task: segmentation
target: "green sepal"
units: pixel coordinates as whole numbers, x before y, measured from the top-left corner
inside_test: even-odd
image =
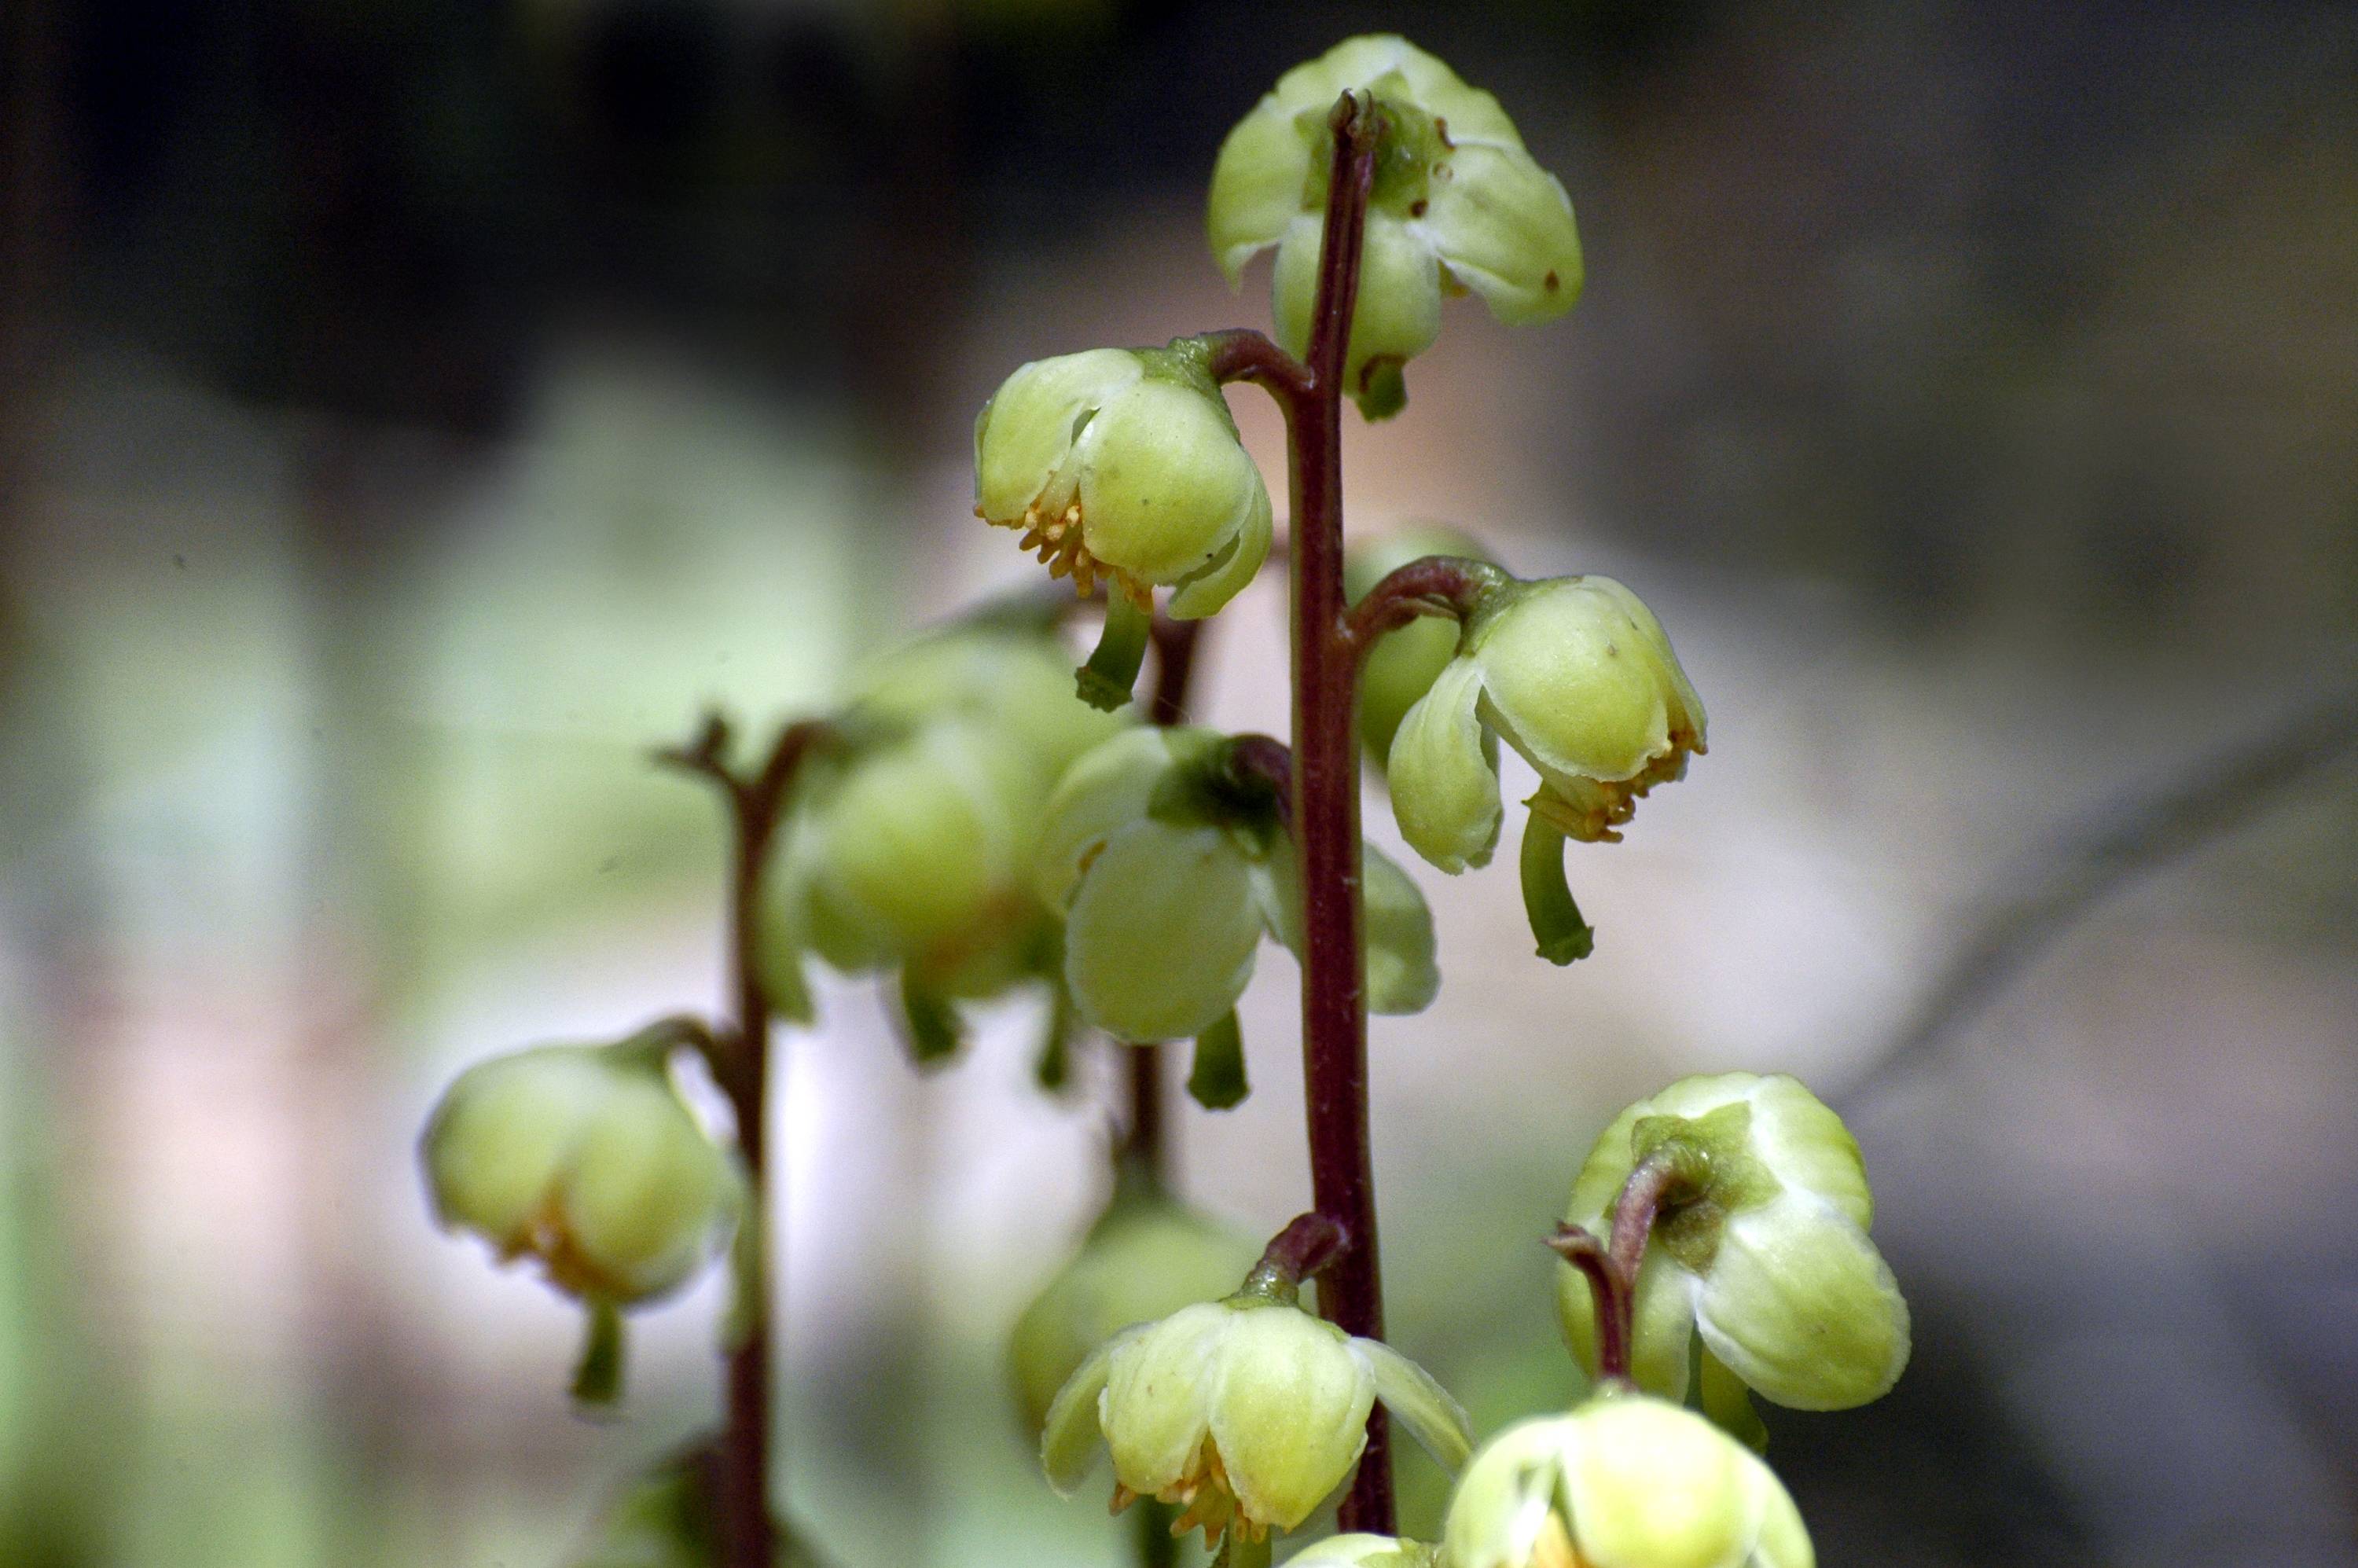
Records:
[[[921,1069],[937,1068],[956,1055],[964,1044],[964,1031],[955,1006],[903,973],[898,986],[903,1040],[914,1064]]]
[[[1766,1453],[1770,1436],[1744,1381],[1704,1346],[1698,1335],[1693,1342],[1695,1358],[1693,1382],[1701,1411],[1714,1423],[1757,1453]]]
[[[1407,400],[1404,375],[1404,361],[1395,355],[1369,359],[1361,370],[1353,397],[1365,421],[1377,422],[1393,417],[1404,409]]]
[[[1195,1040],[1191,1071],[1186,1087],[1191,1096],[1207,1110],[1227,1110],[1241,1103],[1249,1093],[1239,1022],[1233,1009]]]
[[[1537,955],[1560,967],[1590,956],[1594,947],[1594,930],[1586,924],[1570,891],[1563,868],[1564,834],[1535,810],[1527,818],[1520,851],[1520,878],[1528,921],[1537,945]]]
[[[1052,1094],[1063,1092],[1070,1084],[1070,1044],[1078,1023],[1076,1011],[1059,974],[1049,984],[1050,1000],[1033,1069],[1034,1080],[1043,1090]]]
[[[589,1303],[584,1342],[570,1385],[570,1396],[577,1406],[590,1411],[607,1411],[619,1402],[622,1390],[625,1358],[625,1328],[621,1312],[611,1302],[600,1299]]]
[[[1108,611],[1098,643],[1087,663],[1076,671],[1076,693],[1081,701],[1100,711],[1114,712],[1130,702],[1151,637],[1152,610],[1140,607],[1116,586],[1109,589]]]

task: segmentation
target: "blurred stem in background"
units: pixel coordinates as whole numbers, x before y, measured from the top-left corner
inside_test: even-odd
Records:
[[[726,720],[714,714],[690,746],[661,753],[661,761],[713,780],[729,807],[731,840],[728,941],[732,1016],[712,1055],[715,1076],[730,1100],[752,1196],[741,1225],[752,1227],[752,1245],[740,1247],[736,1336],[726,1368],[727,1417],[721,1442],[717,1486],[722,1562],[730,1568],[772,1568],[777,1535],[770,1490],[776,1449],[772,1417],[771,1314],[778,1269],[768,1222],[778,1210],[764,1130],[773,1006],[761,976],[757,947],[763,869],[802,762],[824,730],[816,722],[787,724],[755,769],[741,774],[729,761],[731,735]]]

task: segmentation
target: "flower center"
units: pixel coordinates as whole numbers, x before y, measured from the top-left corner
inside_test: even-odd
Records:
[[[1048,566],[1051,579],[1071,578],[1077,594],[1086,598],[1092,590],[1100,575],[1141,608],[1152,611],[1152,588],[1128,570],[1098,560],[1087,547],[1080,503],[1076,499],[1057,513],[1044,514],[1037,502],[1027,507],[1021,519],[984,519],[995,525],[1022,530],[1018,547],[1036,553],[1038,559]]]
[[[1534,1546],[1531,1560],[1531,1568],[1590,1568],[1589,1561],[1581,1554],[1572,1541],[1562,1514],[1552,1510]]]
[[[1155,1500],[1184,1509],[1170,1529],[1174,1537],[1182,1538],[1194,1530],[1202,1529],[1207,1549],[1217,1545],[1225,1532],[1233,1530],[1247,1540],[1265,1540],[1269,1526],[1240,1513],[1237,1498],[1214,1441],[1206,1435],[1194,1464],[1177,1481],[1157,1493]],[[1120,1513],[1136,1500],[1138,1495],[1118,1483],[1109,1511]]]

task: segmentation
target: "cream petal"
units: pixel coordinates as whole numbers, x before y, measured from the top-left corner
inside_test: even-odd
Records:
[[[1443,1468],[1454,1475],[1464,1467],[1471,1453],[1471,1425],[1462,1406],[1422,1368],[1379,1340],[1355,1337],[1350,1344],[1370,1363],[1375,1397]]]
[[[1857,1142],[1837,1114],[1792,1076],[1779,1074],[1764,1076],[1749,1087],[1746,1096],[1753,1109],[1749,1136],[1758,1156],[1783,1185],[1823,1198],[1864,1230],[1872,1223],[1873,1201]]]
[[[1375,1387],[1372,1369],[1334,1328],[1296,1307],[1271,1305],[1239,1312],[1222,1349],[1220,1388],[1212,1408],[1210,1430],[1242,1510],[1255,1523],[1290,1530],[1299,1526],[1347,1476],[1364,1447]]]
[[[1051,793],[1042,811],[1043,833],[1033,858],[1033,888],[1050,910],[1063,911],[1084,868],[1114,832],[1144,817],[1153,791],[1180,753],[1198,749],[1213,741],[1210,731],[1188,729],[1141,728],[1128,730],[1089,751],[1073,763]]]
[[[1436,960],[1436,942],[1432,914],[1421,892],[1404,870],[1381,852],[1370,847],[1364,849],[1362,880],[1365,916],[1367,1003],[1373,1013],[1404,1016],[1422,1011],[1433,1000],[1442,981]]]
[[[1113,1355],[1099,1405],[1100,1420],[1118,1480],[1135,1493],[1152,1495],[1176,1484],[1195,1469],[1206,1432],[1212,1403],[1217,1393],[1218,1360],[1236,1314],[1222,1303],[1191,1305],[1145,1328]]]
[[[1097,1346],[1070,1376],[1050,1402],[1043,1429],[1041,1460],[1051,1486],[1060,1497],[1071,1498],[1093,1466],[1101,1433],[1099,1406],[1116,1354],[1147,1332],[1150,1325],[1128,1327]]]
[[[1909,1355],[1909,1314],[1887,1265],[1865,1232],[1825,1200],[1790,1191],[1772,1202],[1734,1214],[1727,1220],[1696,1304],[1696,1325],[1712,1352],[1761,1396],[1790,1408],[1822,1411],[1847,1409],[1871,1401],[1891,1389]]]
[[[1670,749],[1669,712],[1660,660],[1650,637],[1631,621],[1617,600],[1575,578],[1541,584],[1501,613],[1480,634],[1473,654],[1483,673],[1486,709],[1505,740],[1542,772],[1605,781],[1632,779]]]
[[[1241,445],[1217,393],[1171,380],[1149,377],[1109,399],[1076,442],[1084,538],[1096,558],[1154,584],[1174,584],[1202,571],[1235,541],[1268,498],[1260,470]]]
[[[1196,574],[1182,579],[1169,599],[1166,611],[1176,620],[1200,619],[1215,613],[1252,581],[1266,562],[1273,539],[1272,508],[1266,486],[1256,482],[1247,502],[1248,513],[1227,550]]]
[[[1424,697],[1409,710],[1394,738],[1387,771],[1395,819],[1411,847],[1440,870],[1453,873],[1487,863],[1496,845],[1502,816],[1498,773],[1486,752],[1477,710],[1484,688],[1484,671],[1473,659],[1461,657],[1444,668]]]
[[[1233,288],[1240,285],[1242,270],[1254,254],[1278,243],[1290,221],[1302,211],[1312,173],[1313,147],[1297,123],[1298,110],[1281,102],[1272,93],[1238,123],[1222,143],[1214,168],[1207,204],[1207,235],[1217,262]]]
[[[1123,349],[1098,349],[1027,362],[1010,375],[978,416],[975,436],[978,506],[986,518],[1006,523],[1022,517],[1065,462],[1074,444],[1076,424],[1144,375],[1139,358]]]
[[[1660,1400],[1625,1396],[1595,1400],[1574,1413],[1579,1431],[1576,1450],[1564,1472],[1574,1541],[1584,1560],[1596,1568],[1741,1568],[1758,1534],[1763,1504],[1752,1469],[1754,1456],[1697,1415]]]
[[[1584,280],[1582,252],[1571,202],[1561,183],[1518,147],[1460,146],[1448,159],[1448,178],[1434,179],[1426,213],[1419,225],[1433,251],[1458,283],[1480,295],[1498,320],[1511,325],[1536,324],[1563,315],[1577,301]]]
[[[1191,1038],[1209,1029],[1234,1006],[1249,979],[1263,925],[1244,859],[1218,828],[1178,828],[1147,819],[1112,836],[1081,879],[1067,914],[1065,974],[1071,994],[1085,1017],[1109,1033],[1134,1043]]]

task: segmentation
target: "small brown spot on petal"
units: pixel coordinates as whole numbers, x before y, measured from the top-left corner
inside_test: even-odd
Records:
[[[1552,292],[1560,290],[1562,286],[1560,276],[1556,271],[1551,269],[1544,276],[1543,287],[1546,291]]]

